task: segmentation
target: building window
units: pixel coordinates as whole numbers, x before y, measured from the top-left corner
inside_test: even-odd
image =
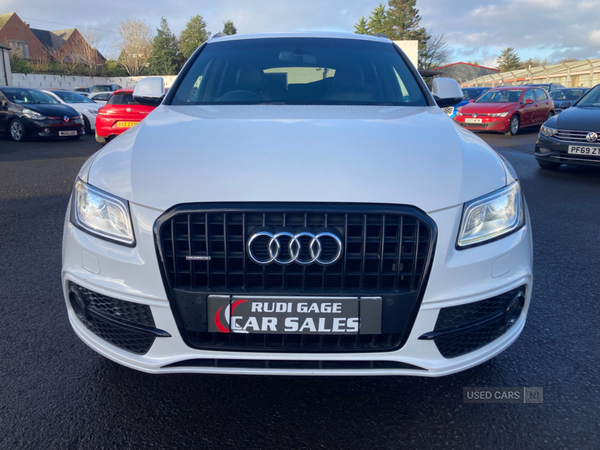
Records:
[[[30,59],[28,41],[14,40],[9,40],[9,45],[11,48],[11,55],[17,55],[25,59]]]

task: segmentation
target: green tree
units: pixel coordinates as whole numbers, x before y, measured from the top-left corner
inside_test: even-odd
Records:
[[[357,34],[362,34],[366,35],[370,34],[370,32],[367,21],[363,15],[357,22],[354,26],[356,35]]]
[[[178,55],[179,52],[177,39],[171,31],[165,18],[161,18],[160,28],[157,29],[157,33],[153,41],[152,55],[150,59],[150,65],[149,70],[152,75],[173,75],[177,74],[179,68]]]
[[[372,11],[367,22],[363,17],[354,25],[356,34],[371,34],[382,33],[394,40],[419,40],[419,68],[433,67],[440,64],[440,61],[447,57],[449,52],[443,39],[441,52],[439,37],[433,38],[427,32],[425,28],[420,26],[421,17],[416,6],[416,0],[388,0],[387,10],[385,4],[381,3]]]
[[[237,34],[237,30],[232,21],[230,20],[229,20],[225,22],[224,23],[223,33],[229,35],[233,35]]]
[[[497,59],[498,68],[501,72],[505,72],[515,70],[521,68],[521,64],[520,59],[514,47],[508,47],[502,51],[500,56]]]
[[[10,65],[12,73],[21,73],[25,74],[30,73],[30,66],[27,60],[23,58],[19,55],[14,52],[10,57]]]
[[[126,77],[128,74],[126,69],[120,64],[116,60],[110,59],[105,62],[105,64],[98,67],[98,75],[102,76],[111,77]]]
[[[388,6],[387,17],[389,32],[388,36],[394,40],[419,40],[419,67],[425,69],[436,65],[432,61],[432,54],[436,51],[430,47],[437,47],[437,44],[427,32],[425,28],[420,26],[421,17],[419,11],[416,7],[416,0],[388,0]]]
[[[181,34],[180,39],[180,49],[185,59],[188,59],[200,45],[209,39],[211,33],[206,31],[206,24],[201,15],[196,15],[189,20]]]
[[[371,12],[367,25],[370,34],[382,33],[388,35],[388,19],[385,4],[381,3]]]
[[[388,0],[387,20],[390,31],[389,38],[397,40],[414,40],[425,41],[428,36],[425,28],[420,26],[421,17],[419,11],[416,7],[416,0]]]

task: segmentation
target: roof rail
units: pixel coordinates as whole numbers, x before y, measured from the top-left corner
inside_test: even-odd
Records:
[[[375,33],[373,36],[381,38],[389,39],[388,36],[383,33]]]
[[[222,32],[220,32],[211,36],[209,39],[210,40],[226,36],[228,35]]]

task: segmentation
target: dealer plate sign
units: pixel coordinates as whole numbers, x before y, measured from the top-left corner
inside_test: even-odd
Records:
[[[337,335],[360,334],[381,334],[382,301],[380,297],[310,297],[234,296],[208,296],[208,331],[226,333],[297,334],[326,334]]]

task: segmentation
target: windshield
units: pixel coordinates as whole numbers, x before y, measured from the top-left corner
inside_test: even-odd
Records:
[[[10,88],[8,89],[3,89],[2,92],[11,102],[19,104],[60,104],[57,100],[46,94],[40,91],[30,89],[16,88]]]
[[[126,93],[121,93],[113,94],[112,96],[108,102],[108,104],[115,105],[138,105],[138,103],[133,100],[133,93],[131,92],[124,92]]]
[[[577,102],[576,106],[581,107],[593,107],[600,108],[600,85],[592,89],[588,92]]]
[[[178,87],[170,103],[174,105],[250,104],[352,105],[382,105],[427,106],[427,101],[416,80],[394,46],[388,43],[336,38],[265,38],[209,43],[202,51]]]
[[[523,90],[491,90],[484,94],[478,99],[474,102],[479,103],[514,103],[518,102]]]
[[[571,89],[567,90],[556,90],[551,92],[550,95],[553,100],[560,101],[574,101],[581,97],[585,91],[582,89]]]
[[[99,86],[95,86],[92,88],[92,92],[112,92],[113,90],[111,85],[97,85]]]
[[[61,91],[53,91],[54,94],[66,103],[71,103],[69,104],[78,103],[94,103],[93,101],[85,97],[78,94],[69,92]]]
[[[464,89],[462,90],[463,94],[463,99],[466,100],[470,100],[475,99],[480,95],[483,90],[479,89]]]

